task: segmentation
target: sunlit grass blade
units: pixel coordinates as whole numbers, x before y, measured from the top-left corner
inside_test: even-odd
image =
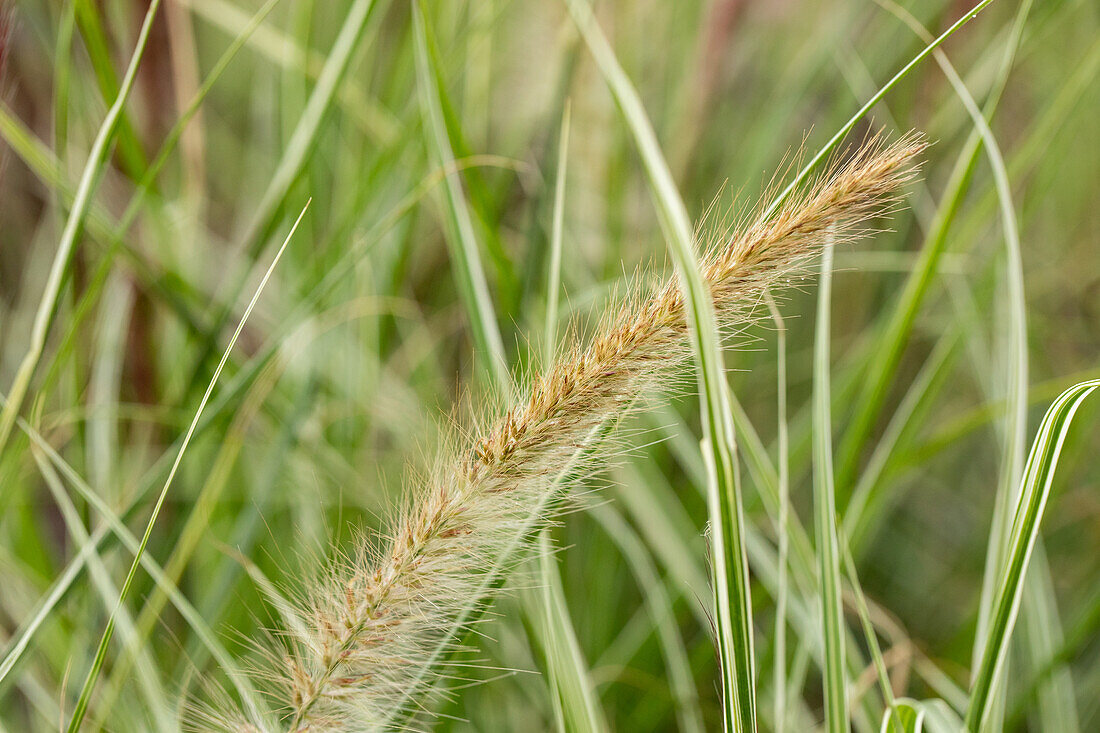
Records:
[[[155,524],[180,464],[218,379],[241,332],[280,259],[308,208],[308,203],[298,217],[257,287],[212,376],[178,451],[154,506],[134,558],[121,589],[116,610],[124,603],[153,531]],[[116,613],[112,613],[108,620],[92,663],[84,682],[75,708],[68,725],[68,733],[75,733],[79,730],[87,710],[91,695],[105,659],[108,646],[112,637]]]
[[[22,406],[44,348],[50,325],[73,250],[79,237],[94,194],[107,162],[107,157],[127,101],[134,86],[138,68],[143,57],[160,0],[152,0],[146,13],[135,48],[118,93],[97,133],[83,171],[72,208],[69,213],[32,327],[27,351],[20,363],[7,397],[7,403],[0,415],[0,453],[2,453]]]
[[[991,699],[1006,660],[1009,644],[1023,594],[1023,585],[1064,443],[1075,414],[1084,400],[1100,386],[1100,380],[1090,380],[1074,386],[1062,394],[1049,409],[1043,419],[1031,448],[1021,485],[1012,508],[1007,561],[997,583],[996,600],[980,662],[973,679],[965,722],[969,731],[983,730],[990,712]]]
[[[818,286],[818,307],[814,343],[813,402],[813,468],[815,547],[817,553],[824,647],[823,692],[825,711],[825,726],[829,733],[847,733],[849,726],[845,653],[845,631],[841,590],[840,563],[836,525],[836,510],[832,462],[832,427],[830,397],[830,354],[832,258],[832,247],[827,247],[822,255],[821,274]]]
[[[708,470],[708,498],[717,637],[723,680],[724,727],[728,730],[756,731],[752,606],[749,594],[748,561],[743,544],[744,520],[735,452],[733,420],[718,333],[710,297],[699,271],[690,220],[636,90],[622,68],[585,0],[567,0],[568,7],[621,111],[640,154],[657,208],[661,225],[680,280],[693,347],[704,426],[702,448]]]

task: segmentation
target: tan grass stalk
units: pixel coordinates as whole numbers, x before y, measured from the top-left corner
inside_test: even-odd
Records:
[[[586,345],[575,338],[547,370],[530,378],[525,399],[473,434],[457,440],[429,481],[414,491],[413,498],[392,527],[392,538],[380,553],[365,541],[355,557],[328,571],[307,593],[296,622],[276,656],[277,701],[284,711],[283,727],[292,731],[373,729],[389,718],[395,703],[439,680],[439,670],[424,674],[440,646],[454,637],[456,621],[484,587],[485,577],[499,566],[504,549],[531,526],[532,517],[576,453],[597,427],[622,414],[640,396],[663,392],[691,357],[682,294],[671,277],[647,297],[639,284],[605,315]],[[908,136],[888,146],[874,139],[767,218],[712,235],[701,265],[720,324],[728,328],[749,323],[767,288],[800,271],[827,241],[847,242],[867,233],[866,223],[897,205],[900,187],[914,175],[913,158],[925,147],[917,136]]]

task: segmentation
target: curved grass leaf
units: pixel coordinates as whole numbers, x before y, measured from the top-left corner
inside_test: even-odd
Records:
[[[898,700],[892,710],[885,710],[881,727],[881,733],[923,733],[926,713],[916,701]]]
[[[1065,391],[1051,406],[1042,421],[1028,458],[1022,482],[1012,512],[1006,565],[998,583],[988,635],[977,671],[972,684],[965,724],[969,731],[984,730],[992,707],[993,692],[1003,670],[1013,628],[1019,611],[1026,572],[1038,535],[1039,527],[1057,468],[1061,451],[1074,416],[1084,399],[1100,386],[1100,380],[1089,380],[1078,384]]]
[[[845,666],[845,631],[841,590],[840,562],[833,477],[830,396],[830,328],[833,249],[828,245],[822,254],[821,275],[818,287],[818,308],[814,342],[813,376],[813,483],[816,551],[817,555],[822,609],[822,627],[824,643],[823,688],[826,730],[832,733],[847,733],[850,726],[847,702],[847,680]]]

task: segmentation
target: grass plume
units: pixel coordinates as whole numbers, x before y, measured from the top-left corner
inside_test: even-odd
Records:
[[[375,728],[390,717],[394,703],[437,679],[436,672],[423,674],[439,646],[450,642],[465,608],[477,598],[485,576],[499,567],[505,548],[530,527],[531,517],[595,429],[626,412],[639,396],[662,392],[690,357],[683,297],[675,278],[648,293],[638,284],[605,314],[589,341],[574,339],[545,370],[529,379],[526,396],[497,418],[449,446],[438,468],[392,525],[389,542],[380,551],[364,541],[354,557],[323,574],[300,602],[299,621],[273,656],[276,702],[282,709],[284,727],[292,731]],[[742,227],[711,233],[700,265],[719,323],[727,329],[751,321],[768,288],[802,269],[829,242],[848,242],[868,232],[866,223],[896,206],[900,189],[915,173],[914,159],[925,145],[911,134],[890,145],[874,138],[766,218],[758,208],[755,220]]]

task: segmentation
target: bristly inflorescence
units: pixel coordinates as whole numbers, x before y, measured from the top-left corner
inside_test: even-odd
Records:
[[[676,279],[670,279],[647,296],[638,285],[603,317],[587,344],[573,338],[555,362],[529,380],[525,398],[446,453],[454,460],[444,461],[392,525],[390,541],[379,554],[365,549],[314,585],[299,609],[300,628],[272,658],[283,729],[294,731],[379,729],[401,719],[394,714],[438,681],[439,662],[468,615],[469,608],[495,586],[486,581],[502,568],[516,542],[553,519],[551,498],[578,452],[601,426],[628,411],[638,396],[656,392],[691,358],[683,301]],[[766,289],[799,270],[829,242],[848,242],[866,233],[866,223],[897,206],[901,188],[916,172],[914,160],[925,144],[912,134],[888,146],[874,139],[768,216],[712,238],[700,264],[720,324],[727,328],[749,322]]]

